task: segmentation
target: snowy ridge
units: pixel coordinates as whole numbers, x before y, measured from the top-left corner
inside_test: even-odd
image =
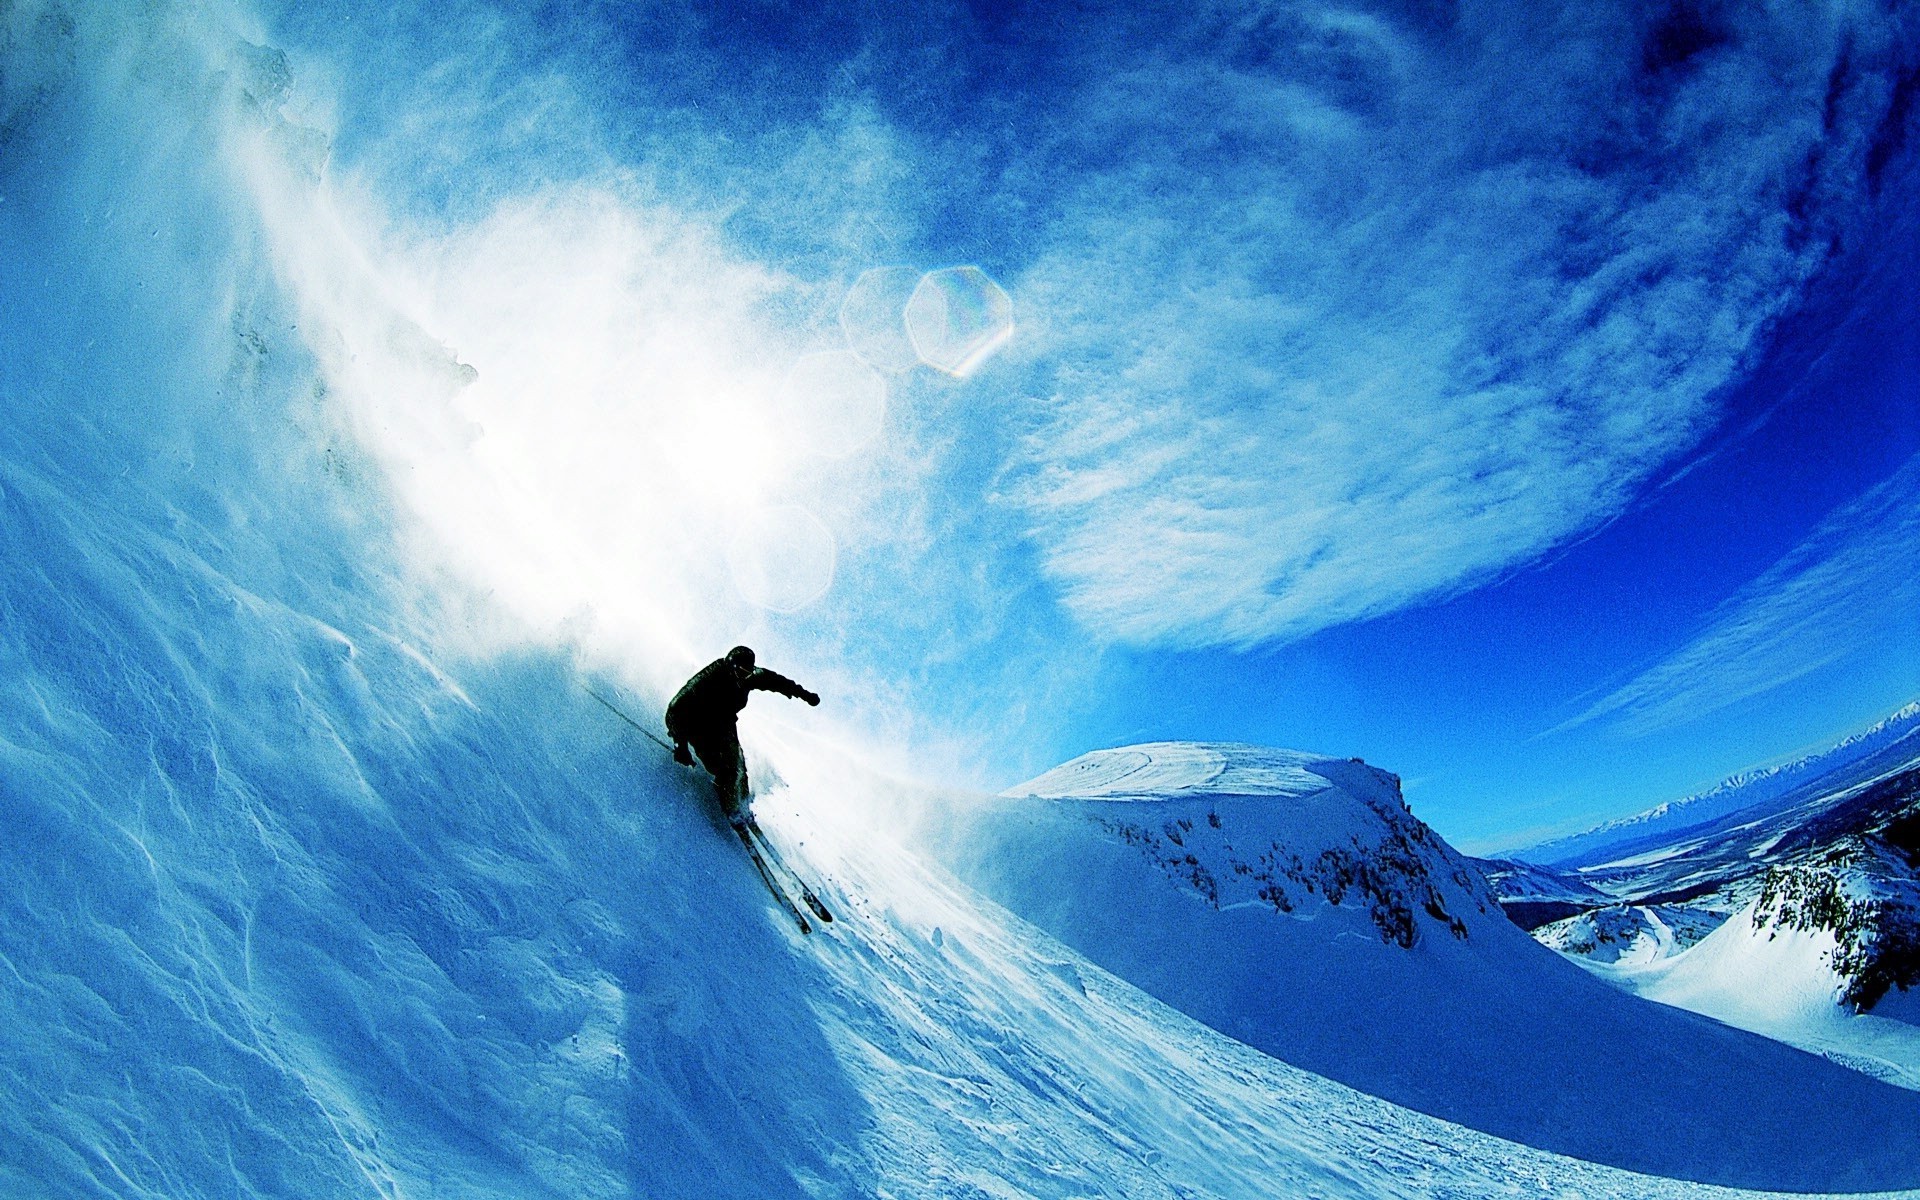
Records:
[[[1920,985],[1920,808],[1920,768],[1908,766],[1858,783],[1846,772],[1833,792],[1812,789],[1798,806],[1749,820],[1734,817],[1680,833],[1625,860],[1582,870],[1576,881],[1609,896],[1608,903],[1681,905],[1703,918],[1718,919],[1744,910],[1757,926],[1823,930],[1840,940],[1830,962],[1844,981],[1836,998],[1851,1011],[1868,1011],[1892,990]],[[1556,875],[1550,868],[1531,868],[1525,875],[1495,875],[1505,904],[1527,903],[1509,892],[1516,886],[1532,888]],[[1587,942],[1577,939],[1556,947],[1574,951]]]
[[[1678,954],[1606,957],[1587,953],[1576,958],[1602,978],[1640,996],[1696,1012],[1824,1056],[1857,1072],[1920,1091],[1920,1007],[1913,1004],[1916,993],[1898,993],[1872,1013],[1856,1013],[1846,999],[1858,982],[1838,967],[1847,952],[1842,938],[1821,922],[1800,922],[1791,912],[1782,920],[1778,893],[1736,912],[1690,949]]]
[[[1497,911],[1484,882],[1399,801],[1397,777],[1362,765],[1289,751],[1231,743],[1156,743],[1084,755],[1005,794],[1053,800],[1151,803],[1153,811],[1136,815],[1122,809],[1094,816],[1102,830],[1135,848],[1170,877],[1187,885],[1215,909],[1264,904],[1283,914],[1323,900],[1337,907],[1352,897],[1384,941],[1411,948],[1426,929],[1421,914],[1458,939],[1469,936],[1468,915]],[[1276,813],[1272,801],[1295,802]]]
[[[1749,1029],[1905,1087],[1920,1087],[1920,769],[1896,753],[1891,759],[1870,757],[1817,776],[1786,794],[1791,803],[1759,807],[1634,844],[1635,854],[1568,873],[1526,865],[1490,874],[1508,911],[1537,909],[1539,892],[1588,888],[1605,897],[1599,904],[1569,896],[1579,912],[1533,930],[1537,939],[1629,991]],[[1716,927],[1691,947],[1661,938],[1654,915],[1667,926]]]
[[[1701,801],[1727,791],[1749,787],[1760,782],[1835,764],[1849,751],[1878,747],[1886,742],[1906,737],[1920,716],[1920,700],[1904,706],[1867,728],[1848,735],[1828,747],[1780,764],[1735,773],[1705,793],[1660,805],[1641,817],[1658,814]],[[1630,821],[1642,818],[1626,818]]]
[[[1163,742],[1087,753],[1001,794],[1008,796],[1033,796],[1060,799],[1166,799],[1190,793],[1302,797],[1330,787],[1327,779],[1307,768],[1321,758],[1297,752],[1239,744]]]
[[[1542,944],[1561,953],[1598,963],[1645,963],[1669,958],[1695,944],[1721,924],[1719,919],[1696,910],[1666,906],[1611,905],[1550,923],[1532,931],[1535,938]]]
[[[1920,984],[1920,884],[1911,859],[1872,835],[1847,837],[1810,859],[1769,867],[1749,912],[1755,929],[1815,932],[1834,939],[1825,962],[1842,983],[1835,999],[1855,1012],[1870,1011],[1894,989],[1905,992]]]

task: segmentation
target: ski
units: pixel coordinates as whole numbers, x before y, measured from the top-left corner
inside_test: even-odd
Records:
[[[741,840],[768,890],[795,921],[801,933],[810,934],[812,929],[805,916],[794,902],[778,884],[764,857],[754,843],[746,823],[733,825],[734,830]]]
[[[830,911],[811,889],[802,885],[802,892],[803,900],[819,920],[824,923],[830,923],[834,921],[834,917]]]
[[[799,890],[805,904],[822,923],[831,923],[835,918],[809,885],[790,867],[769,840],[755,818],[747,816],[745,825],[758,840],[767,857],[780,868]]]
[[[617,705],[593,688],[583,683],[583,687],[593,698],[619,718],[650,741],[672,754],[673,747],[636,721]]]

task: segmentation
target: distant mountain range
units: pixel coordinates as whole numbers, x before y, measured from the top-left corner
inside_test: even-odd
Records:
[[[1850,780],[1863,780],[1884,773],[1888,768],[1920,757],[1920,700],[1826,749],[1784,764],[1742,772],[1699,794],[1659,805],[1644,812],[1603,824],[1589,831],[1537,844],[1505,856],[1514,861],[1556,867],[1585,867],[1655,849],[1669,839],[1732,814],[1777,811],[1802,804],[1811,793],[1836,791]]]
[[[1744,773],[1706,793],[1502,860],[1479,863],[1508,915],[1542,942],[1630,992],[1686,1008],[1810,1049],[1885,1079],[1920,1090],[1920,705],[1912,705],[1826,751],[1773,769]]]

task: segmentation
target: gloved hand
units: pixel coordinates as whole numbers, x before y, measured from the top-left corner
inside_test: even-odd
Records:
[[[676,744],[673,751],[673,760],[684,766],[694,766],[694,760],[687,744],[682,742]]]
[[[818,706],[822,700],[816,692],[807,691],[802,694],[801,699],[810,706]]]

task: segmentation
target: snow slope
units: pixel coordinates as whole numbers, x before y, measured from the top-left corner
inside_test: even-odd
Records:
[[[1838,1002],[1846,982],[1831,969],[1834,940],[1829,933],[1800,930],[1776,930],[1757,925],[1751,908],[1737,914],[1687,954],[1652,963],[1623,964],[1611,974],[1620,984],[1649,999],[1695,1011],[1828,1057],[1861,1072],[1912,1089],[1920,1089],[1920,1024],[1875,1012],[1856,1015]],[[1901,1005],[1889,1005],[1885,1012],[1899,1012]]]
[[[1449,1120],[1579,1157],[1652,1172],[1746,1185],[1807,1188],[1898,1182],[1920,1161],[1920,1113],[1911,1096],[1805,1054],[1692,1015],[1635,1001],[1543,948],[1505,918],[1470,865],[1404,809],[1394,776],[1354,762],[1238,745],[1155,744],[1087,754],[982,807],[950,842],[957,871],[993,898],[1168,1004],[1283,1060]],[[1846,1127],[1808,1141],[1807,1113],[1841,1109],[1857,1115]]]
[[[1625,1174],[1490,1138],[1354,1092],[1213,1033],[935,875],[874,829],[891,796],[789,748],[777,756],[792,785],[763,804],[766,822],[842,911],[831,932],[803,940],[770,905],[693,781],[584,696],[568,663],[543,654],[499,663],[443,658],[354,559],[308,539],[283,560],[255,532],[186,524],[155,494],[87,495],[13,456],[0,474],[6,518],[0,807],[7,886],[0,907],[0,1193],[12,1197],[487,1197],[1233,1197],[1726,1196],[1727,1192]],[[239,580],[285,571],[263,592]]]
[[[1756,898],[1696,945],[1679,954],[1587,958],[1598,974],[1641,996],[1700,1013],[1829,1057],[1866,1074],[1920,1090],[1920,992],[1894,986],[1862,1013],[1859,964],[1871,958],[1875,940],[1887,936],[1878,919],[1890,905],[1913,913],[1916,891],[1909,877],[1856,862],[1780,868],[1769,872]]]
[[[1799,783],[1792,805],[1751,810],[1640,843],[1629,858],[1570,871],[1529,865],[1501,868],[1491,876],[1509,908],[1539,909],[1541,895],[1589,887],[1605,900],[1570,905],[1585,911],[1534,930],[1535,937],[1607,979],[1640,995],[1714,1017],[1908,1087],[1920,1076],[1920,1028],[1913,1016],[1920,966],[1920,766],[1898,759],[1892,767],[1862,776],[1859,761]],[[1719,928],[1690,950],[1659,931],[1687,926]],[[1892,728],[1884,722],[1850,744],[1867,744]]]

